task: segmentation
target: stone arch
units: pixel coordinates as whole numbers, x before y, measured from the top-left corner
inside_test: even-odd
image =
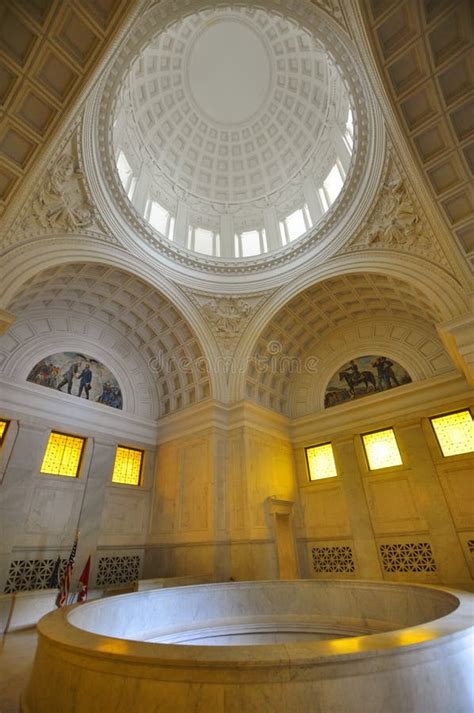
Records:
[[[65,331],[64,326],[68,315],[59,311],[45,318],[38,314],[32,314],[17,321],[4,338],[0,338],[0,375],[18,383],[24,383],[30,370],[42,359],[52,354],[64,351],[73,351],[84,352],[105,364],[117,379],[121,388],[123,401],[123,411],[145,418],[157,418],[159,414],[158,386],[147,372],[146,365],[136,350],[130,348],[126,362],[123,354],[117,353],[116,346],[121,338],[120,332],[104,326],[98,321],[93,320],[88,322],[89,333],[78,329]],[[78,321],[79,317],[75,316],[74,321]]]
[[[139,353],[142,363],[155,372],[161,406],[158,412],[161,416],[184,407],[211,395],[212,391],[211,379],[208,370],[209,358],[202,349],[201,342],[187,319],[170,298],[131,271],[124,270],[104,261],[68,262],[54,254],[50,268],[44,269],[44,264],[28,271],[29,279],[25,280],[8,303],[9,310],[21,320],[33,315],[57,310],[83,320],[85,315],[92,317],[104,327],[112,327],[120,337],[116,344],[128,345],[131,352]]]
[[[296,375],[292,380],[290,387],[288,411],[293,418],[316,412],[324,408],[324,397],[327,384],[339,366],[358,356],[374,352],[383,354],[401,364],[410,375],[414,383],[453,370],[451,362],[436,334],[417,323],[410,323],[406,320],[378,320],[372,322],[360,321],[350,326],[330,331],[326,336],[322,350],[318,352],[316,369],[315,373],[304,373]]]
[[[461,311],[459,307],[464,301],[459,285],[444,275],[446,289],[440,297],[427,276],[418,280],[421,264],[419,258],[410,258],[409,267],[401,278],[401,265],[382,271],[380,265],[364,265],[364,272],[356,265],[342,273],[329,266],[318,281],[302,280],[304,287],[299,290],[294,285],[286,286],[275,295],[256,316],[246,333],[246,344],[240,344],[240,356],[235,358],[238,364],[244,358],[249,367],[236,375],[231,388],[243,398],[251,398],[279,411],[287,412],[290,365],[287,357],[294,356],[300,360],[316,348],[319,340],[326,338],[331,331],[350,327],[354,322],[378,318],[386,321],[389,317],[395,323],[403,321],[420,330],[437,345],[436,349],[442,352],[435,325],[453,313]],[[262,361],[255,360],[256,355],[279,364],[286,358],[285,370],[283,374],[261,369]],[[441,270],[433,270],[435,278],[441,280]],[[430,367],[425,365],[425,377],[430,375]],[[267,353],[272,350],[279,351],[279,355]],[[447,370],[447,362],[439,367]],[[246,347],[247,357],[241,356]],[[284,302],[285,295],[291,296]],[[256,332],[260,335],[255,339]]]

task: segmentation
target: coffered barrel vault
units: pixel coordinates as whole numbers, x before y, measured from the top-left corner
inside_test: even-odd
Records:
[[[41,272],[27,282],[17,294],[10,306],[18,320],[9,334],[10,341],[8,352],[4,354],[4,370],[24,378],[37,359],[48,355],[33,348],[25,364],[20,354],[26,351],[26,334],[31,345],[40,338],[43,351],[48,338],[60,344],[62,339],[78,343],[87,338],[92,345],[97,338],[101,349],[106,347],[120,364],[121,371],[130,374],[134,368],[138,379],[133,385],[133,398],[139,411],[147,401],[149,417],[157,417],[210,396],[210,386],[207,363],[199,343],[185,318],[166,297],[140,279],[128,273],[104,265],[73,263]],[[16,335],[24,335],[19,344],[15,344]]]

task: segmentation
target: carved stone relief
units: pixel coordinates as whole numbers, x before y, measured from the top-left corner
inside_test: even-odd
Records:
[[[423,230],[423,224],[416,212],[411,202],[403,180],[394,177],[387,180],[383,186],[377,206],[371,218],[371,224],[365,235],[365,241],[367,245],[379,245],[383,247],[412,247],[415,243],[429,247],[429,240]]]
[[[46,170],[36,183],[36,190],[32,191],[28,199],[14,221],[3,242],[4,247],[36,237],[67,233],[72,234],[80,232],[83,237],[88,236],[109,242],[117,243],[116,239],[110,236],[93,201],[81,164],[80,141],[79,132],[80,121],[77,121],[68,137],[63,142]]]
[[[342,249],[341,253],[350,252],[366,248],[379,248],[401,250],[419,254],[430,258],[438,264],[448,265],[447,261],[422,214],[421,209],[415,204],[415,200],[410,191],[408,181],[402,177],[393,160],[389,158],[385,178],[370,216],[356,236],[349,244]]]
[[[208,323],[216,339],[222,354],[226,356],[232,355],[252,316],[270,293],[269,291],[255,295],[230,296],[205,294],[188,291],[186,292],[199,309],[201,313]]]
[[[49,176],[34,196],[31,208],[22,225],[24,231],[27,232],[41,228],[51,231],[69,232],[88,227],[92,224],[94,217],[94,208],[87,200],[84,194],[83,181],[83,175],[71,155],[62,154],[49,171]]]

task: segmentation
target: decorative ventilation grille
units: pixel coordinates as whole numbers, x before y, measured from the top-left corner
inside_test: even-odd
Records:
[[[474,539],[471,539],[467,541],[467,546],[469,550],[470,554],[474,556]]]
[[[336,573],[353,573],[355,570],[355,564],[353,558],[352,548],[349,546],[330,546],[326,547],[312,547],[312,556],[313,568],[315,572]]]
[[[430,543],[420,542],[418,543],[380,544],[380,551],[382,558],[384,570],[388,572],[436,572],[436,565]]]
[[[140,560],[140,556],[126,556],[104,557],[99,559],[96,583],[98,586],[102,586],[116,584],[125,584],[129,582],[138,580],[139,576]]]
[[[55,565],[56,559],[38,559],[34,560],[15,560],[11,562],[4,590],[7,593],[13,593],[19,591],[26,591],[43,589],[47,589]],[[67,560],[62,559],[59,574],[59,578],[62,576]]]

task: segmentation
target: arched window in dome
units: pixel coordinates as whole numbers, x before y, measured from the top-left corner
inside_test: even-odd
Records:
[[[212,256],[220,256],[220,237],[219,233],[213,231],[205,228],[199,227],[189,226],[188,241],[188,248],[197,252]]]
[[[282,221],[280,221],[280,229],[283,245],[287,244],[300,237],[312,227],[312,223],[307,205],[305,204],[302,208],[298,209],[290,214]]]
[[[323,184],[324,186],[324,190],[327,196],[329,205],[330,205],[335,201],[341,190],[343,185],[343,178],[340,167],[337,162],[336,162],[328,174]]]
[[[172,240],[174,236],[174,225],[175,221],[173,216],[160,204],[157,201],[151,200],[148,203],[145,215],[150,225],[166,237]]]
[[[136,178],[134,175],[133,170],[128,161],[123,151],[120,151],[117,158],[117,168],[122,185],[129,199],[130,199],[131,201],[136,184]]]
[[[319,198],[323,207],[324,214],[329,208],[328,197],[323,187],[318,189]]]
[[[261,254],[267,251],[267,243],[265,229],[242,231],[241,233],[235,235],[235,247],[236,257],[249,257]]]
[[[354,134],[353,117],[350,107],[348,111],[348,116],[346,125],[346,129],[343,137],[351,153],[353,149],[353,138]]]

